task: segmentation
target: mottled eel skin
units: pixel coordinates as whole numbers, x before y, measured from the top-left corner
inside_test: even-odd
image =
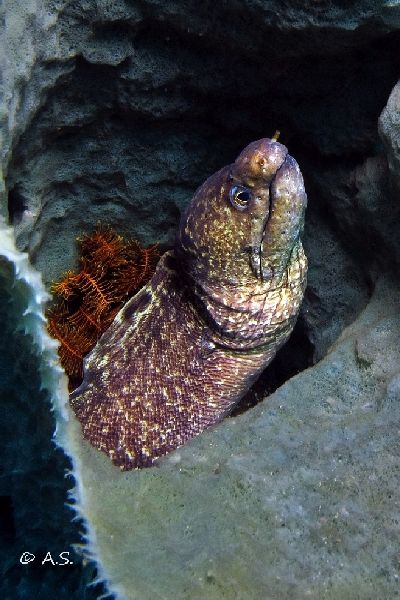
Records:
[[[182,217],[174,250],[163,255],[150,282],[124,306],[85,362],[83,383],[71,396],[72,406],[82,426],[84,436],[122,469],[150,466],[157,457],[166,454],[226,416],[245,393],[289,336],[296,320],[305,287],[307,264],[300,239],[303,227],[306,198],[302,176],[295,160],[289,155],[286,146],[266,138],[252,143],[244,149],[235,162],[214,174],[198,189]]]

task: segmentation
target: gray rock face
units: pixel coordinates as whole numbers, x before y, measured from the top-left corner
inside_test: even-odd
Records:
[[[168,600],[203,599],[313,598],[348,599],[395,598],[398,588],[399,574],[398,551],[400,537],[399,470],[400,449],[398,439],[400,416],[400,315],[397,288],[381,284],[370,303],[319,364],[298,375],[253,409],[205,433],[159,462],[159,468],[123,474],[114,469],[108,460],[82,440],[78,424],[74,430],[73,453],[80,457],[82,481],[86,494],[81,504],[96,537],[92,549],[96,551],[112,590],[121,598],[132,600],[159,597]]]
[[[399,192],[399,180],[398,176],[400,169],[400,143],[399,139],[400,119],[400,82],[398,82],[392,91],[387,104],[380,117],[379,124],[379,128],[382,139],[384,143],[387,154],[389,168],[393,184],[397,193]]]
[[[31,0],[17,3],[5,0],[0,8],[2,20],[0,57],[1,87],[1,157],[0,210],[14,226],[19,249],[26,250],[48,283],[75,264],[75,237],[101,221],[145,243],[172,244],[181,211],[196,188],[207,176],[228,162],[250,141],[282,130],[281,138],[301,165],[309,198],[304,241],[310,264],[308,289],[295,334],[259,385],[257,394],[262,397],[295,373],[323,358],[323,362],[287,383],[271,399],[198,440],[151,471],[133,474],[130,480],[114,472],[76,438],[75,452],[85,458],[86,516],[99,538],[101,559],[108,578],[130,598],[164,597],[225,598],[257,598],[260,588],[266,596],[346,598],[392,597],[397,574],[392,547],[397,539],[395,461],[398,388],[395,303],[400,252],[399,86],[400,60],[400,8],[393,2],[261,2],[257,0],[224,3],[185,1]],[[113,560],[119,536],[126,548],[126,563]],[[11,476],[4,494],[19,494]],[[386,281],[379,294],[371,298],[377,279]],[[121,512],[115,516],[106,498],[114,498]],[[58,490],[62,467],[57,466],[53,483]],[[127,562],[135,569],[135,578],[127,581]],[[104,493],[90,491],[101,481]],[[104,469],[110,479],[99,481]]]
[[[342,220],[336,201],[336,173],[343,172],[346,208],[354,202],[346,182],[369,155],[376,154],[376,120],[398,75],[396,8],[371,2],[355,2],[350,9],[334,3],[295,4],[244,2],[218,6],[213,3],[146,2],[140,3],[86,1],[82,3],[33,3],[29,8],[6,3],[3,9],[6,21],[5,41],[9,58],[3,77],[9,128],[5,127],[4,166],[7,177],[9,208],[20,248],[27,250],[47,281],[58,278],[75,261],[75,237],[101,220],[144,242],[171,245],[181,210],[204,178],[229,161],[248,141],[282,130],[282,138],[300,162],[309,188],[310,204],[306,243],[313,263],[337,263],[330,279],[311,269],[308,303],[312,319],[304,312],[305,334],[315,347],[310,361],[320,358],[343,326],[351,322],[370,294],[369,275],[346,245],[355,223]],[[331,303],[333,288],[340,295],[341,303]],[[337,285],[345,279],[348,286]]]

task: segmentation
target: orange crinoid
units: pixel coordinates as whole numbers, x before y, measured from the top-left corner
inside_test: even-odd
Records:
[[[145,248],[135,241],[126,241],[109,227],[98,226],[92,234],[87,234],[78,239],[80,250],[79,266],[76,272],[68,271],[61,280],[53,284],[51,290],[54,295],[55,303],[47,310],[48,332],[60,342],[59,354],[61,362],[68,376],[71,390],[79,385],[83,376],[83,358],[95,345],[100,336],[108,327],[123,304],[141,288],[150,279],[159,256],[156,246]]]

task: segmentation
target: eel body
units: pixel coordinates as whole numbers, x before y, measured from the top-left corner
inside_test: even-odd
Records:
[[[212,176],[198,189],[181,219],[174,249],[162,256],[151,280],[121,310],[85,361],[83,383],[71,395],[71,404],[81,424],[84,437],[122,469],[149,466],[159,457],[168,453],[226,416],[245,393],[291,333],[297,317],[305,286],[307,265],[300,238],[303,227],[306,196],[299,167],[283,145],[265,137],[247,146],[235,161]]]

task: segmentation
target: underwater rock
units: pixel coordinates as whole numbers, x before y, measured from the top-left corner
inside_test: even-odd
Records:
[[[80,458],[80,479],[85,492],[79,506],[88,519],[91,533],[90,549],[96,553],[109,587],[120,599],[154,598],[197,599],[320,598],[387,598],[395,596],[399,578],[397,554],[400,539],[398,493],[399,486],[400,360],[400,320],[399,287],[382,280],[364,312],[341,336],[322,362],[295,377],[253,409],[210,430],[159,461],[158,467],[129,473],[118,472],[104,456],[82,439],[79,424],[73,425],[72,453]]]
[[[169,2],[86,1],[74,3],[33,2],[16,6],[9,0],[0,9],[4,17],[3,45],[6,49],[3,73],[4,109],[2,153],[7,192],[1,210],[7,211],[15,228],[19,249],[27,251],[48,284],[73,267],[76,260],[75,236],[93,230],[98,220],[147,245],[159,241],[164,248],[171,246],[181,212],[197,187],[208,175],[229,162],[250,140],[270,135],[279,127],[283,140],[298,159],[310,191],[309,218],[313,226],[306,229],[305,243],[315,264],[335,263],[329,276],[324,269],[310,269],[310,286],[300,321],[302,335],[315,349],[304,361],[303,367],[323,356],[340,331],[355,318],[370,296],[371,288],[360,257],[348,244],[354,224],[342,219],[332,221],[331,211],[335,209],[335,173],[354,170],[369,156],[379,155],[376,120],[399,73],[397,8],[388,3],[380,5],[361,0],[344,9],[342,2],[290,6],[274,1],[266,7],[253,0],[227,5]]]
[[[73,267],[76,260],[75,236],[92,230],[99,220],[127,236],[133,236],[146,245],[159,241],[164,248],[171,247],[180,215],[199,183],[229,161],[250,141],[282,130],[282,139],[297,158],[304,173],[310,200],[305,242],[314,264],[335,264],[330,273],[318,268],[310,269],[310,285],[300,322],[302,337],[314,346],[313,354],[304,360],[303,367],[323,356],[340,331],[353,320],[369,298],[372,287],[360,253],[348,246],[355,224],[331,215],[336,208],[335,177],[343,168],[348,176],[369,157],[379,154],[376,122],[399,71],[397,8],[390,3],[379,4],[359,0],[345,9],[342,2],[320,2],[291,6],[274,1],[266,6],[253,0],[225,5],[171,2],[112,2],[105,0],[55,4],[49,1],[17,5],[8,0],[1,9],[5,24],[3,41],[8,59],[3,66],[4,111],[3,162],[7,191],[8,213],[15,228],[19,249],[27,251],[48,284]],[[345,188],[345,196],[351,200],[351,193]]]
[[[400,80],[393,89],[386,106],[380,117],[379,124],[380,134],[383,140],[387,154],[389,168],[393,184],[396,188],[398,193],[400,192],[400,120]]]
[[[80,440],[78,424],[70,417],[68,435],[58,412],[58,441],[73,454],[78,500],[86,519],[92,555],[98,560],[101,575],[122,598],[173,597],[216,598],[258,598],[260,588],[271,596],[314,597],[392,597],[397,576],[393,549],[399,542],[395,498],[399,375],[394,366],[397,360],[394,275],[399,257],[398,200],[398,85],[394,90],[379,123],[383,147],[377,133],[377,119],[400,73],[400,10],[396,3],[365,0],[303,3],[245,1],[222,3],[87,0],[73,3],[32,0],[18,3],[6,0],[0,5],[2,96],[0,101],[1,155],[0,211],[13,223],[19,250],[26,251],[47,284],[75,264],[75,235],[94,229],[98,220],[145,243],[171,244],[180,214],[198,184],[234,156],[245,143],[282,129],[282,140],[299,160],[309,198],[304,244],[310,261],[309,285],[298,326],[297,345],[285,349],[280,381],[324,356],[346,326],[350,326],[321,363],[293,379],[260,406],[220,426],[150,471],[121,475]],[[30,461],[47,452],[32,433],[17,441]],[[33,470],[29,485],[40,490],[41,473]],[[372,291],[383,272],[385,282],[371,301]],[[60,487],[58,466],[54,471],[54,487]],[[66,403],[65,390],[55,402]],[[386,151],[392,183],[388,185]],[[45,576],[57,581],[55,572]]]

